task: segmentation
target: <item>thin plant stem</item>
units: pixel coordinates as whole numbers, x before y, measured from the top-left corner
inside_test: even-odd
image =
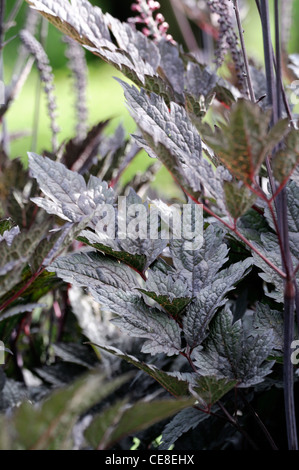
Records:
[[[277,116],[279,120],[282,116],[281,101],[281,85],[282,81],[281,64],[281,47],[280,30],[279,17],[280,19],[279,4],[278,0],[275,0],[274,4],[275,14],[275,38],[276,60],[276,94],[277,98],[276,100]]]
[[[33,122],[32,127],[33,125],[32,137],[31,148],[32,152],[36,152],[37,150],[37,146],[38,134],[40,115],[41,95],[42,89],[41,80],[39,75],[38,73],[35,92],[35,96],[34,113]]]
[[[290,360],[291,352],[290,346],[294,335],[294,313],[295,291],[294,283],[292,277],[293,270],[289,242],[286,191],[284,187],[275,199],[277,217],[278,229],[282,241],[281,252],[284,268],[286,272],[284,302],[284,373],[283,371],[285,411],[289,449],[297,449],[298,444],[297,439],[296,422],[294,400],[294,387],[293,368]],[[263,32],[264,50],[269,104],[273,106],[273,124],[281,117],[281,106],[278,104],[281,100],[281,67],[279,17],[279,5],[278,0],[275,0],[275,7],[274,11],[275,17],[276,66],[276,82],[275,82],[273,70],[273,50],[270,33],[269,9],[267,0],[260,2],[255,0],[260,12]],[[272,173],[270,165],[268,165],[270,176]],[[276,192],[272,190],[273,194]]]
[[[244,64],[246,72],[246,77],[248,88],[250,98],[252,102],[256,101],[255,95],[252,83],[249,65],[244,38],[244,34],[241,22],[238,0],[233,0],[236,19],[238,28],[241,45],[242,52],[243,56]]]
[[[177,0],[170,0],[170,3],[177,22],[185,42],[190,52],[197,52],[199,49],[199,47],[191,27],[186,17],[182,12],[179,5],[180,1],[179,3]]]
[[[248,408],[250,412],[256,421],[262,431],[267,439],[273,451],[274,450],[278,450],[278,448],[273,439],[271,435],[263,422],[246,397],[243,392],[239,389],[239,394],[244,403]]]
[[[290,120],[291,125],[294,126],[292,120],[293,122],[293,118],[289,103],[288,102],[286,94],[283,83],[282,79],[281,77],[281,82],[280,86],[286,113],[287,115]],[[271,43],[271,48],[272,58],[275,70],[276,71],[277,70],[277,66],[275,58],[275,55],[272,44]],[[256,5],[260,16],[261,18],[261,10],[259,0],[256,0]]]
[[[6,4],[6,0],[0,0],[0,48],[1,60],[2,58],[3,43],[4,37],[4,21]],[[3,74],[3,65],[1,62],[1,74]]]
[[[32,284],[39,276],[45,269],[45,267],[41,268],[39,268],[36,272],[19,290],[3,303],[0,307],[0,311],[6,309],[9,305],[20,297]]]
[[[6,23],[8,26],[12,23],[13,23],[19,11],[20,10],[23,3],[23,0],[16,0],[16,1],[7,19]]]
[[[250,444],[254,450],[258,450],[258,447],[248,434],[240,425],[237,420],[232,417],[228,411],[220,401],[217,402],[217,403],[227,418],[230,423],[241,433]]]
[[[37,145],[38,135],[40,116],[40,107],[41,103],[42,85],[40,75],[38,74],[37,80],[35,100],[35,106],[33,122],[33,127],[32,140],[31,147],[33,152],[37,152]],[[48,22],[42,17],[40,40],[43,48],[45,48],[48,31]]]
[[[299,325],[299,288],[295,278],[294,282],[295,290],[295,306],[296,310],[297,324],[297,328]]]
[[[3,55],[3,51],[5,35],[5,27],[4,22],[6,6],[6,0],[0,0],[0,80],[3,85],[4,81],[4,74]],[[7,153],[8,153],[8,137],[7,133],[6,122],[3,116],[1,122],[2,126],[1,145],[3,150]]]
[[[289,264],[286,258],[285,251],[283,243],[283,239],[282,239],[278,224],[278,221],[273,209],[271,202],[267,200],[267,204],[272,218],[277,235],[282,259],[282,262],[285,268],[286,277],[290,275]]]
[[[275,93],[274,78],[274,73],[272,56],[271,49],[272,47],[270,30],[269,13],[269,8],[267,0],[263,0],[260,4],[261,20],[262,24],[262,28],[264,47],[264,54],[266,74],[267,85],[268,95],[268,101],[269,105],[273,105],[273,101]],[[276,123],[277,115],[274,115],[273,118]],[[276,109],[273,109],[274,113],[276,112]]]
[[[290,450],[298,450],[298,443],[296,421],[294,391],[294,376],[293,365],[290,360],[291,356],[291,346],[294,336],[294,313],[296,290],[291,275],[293,268],[289,242],[289,235],[287,211],[287,197],[285,186],[277,198],[281,206],[280,218],[281,220],[281,229],[283,241],[285,258],[285,269],[287,274],[287,278],[285,283],[284,304],[284,392],[285,410],[287,430],[288,444]],[[276,90],[277,92],[275,106],[278,120],[281,116],[281,94],[280,90],[281,76],[281,56],[279,10],[279,0],[274,0],[275,31],[276,53]]]
[[[284,393],[285,409],[287,432],[289,450],[298,450],[298,445],[295,410],[294,387],[293,365],[290,359],[292,351],[291,346],[294,335],[294,308],[295,288],[293,282],[288,282],[286,288],[284,299],[284,369],[283,373],[284,379]]]

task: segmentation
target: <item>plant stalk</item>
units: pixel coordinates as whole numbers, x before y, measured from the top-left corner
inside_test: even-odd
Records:
[[[4,80],[4,70],[3,57],[3,53],[5,34],[5,16],[6,4],[6,0],[0,0],[0,80],[3,85],[5,91]],[[6,122],[3,116],[1,120],[2,127],[1,146],[5,153],[8,153],[8,137],[7,133]]]
[[[255,95],[252,83],[250,72],[249,63],[246,50],[244,38],[244,33],[241,22],[238,0],[233,0],[236,19],[238,28],[241,46],[246,74],[247,83],[248,87],[249,95],[252,102],[256,101]]]
[[[16,2],[9,15],[7,19],[6,25],[7,23],[8,27],[14,22],[17,15],[23,4],[23,0],[16,0]]]
[[[278,450],[278,448],[273,439],[271,435],[263,422],[250,403],[247,399],[244,393],[240,390],[239,389],[239,393],[244,403],[248,408],[250,412],[256,421],[262,431],[267,439],[273,451],[274,450]]]
[[[294,390],[293,365],[290,359],[292,352],[291,345],[294,335],[294,310],[295,288],[293,282],[287,282],[286,284],[284,300],[284,367],[283,375],[284,379],[284,393],[285,409],[287,432],[289,450],[298,450],[298,443],[296,421],[295,409]]]
[[[284,369],[283,373],[284,381],[284,389],[285,411],[288,442],[288,446],[290,450],[294,450],[298,448],[295,411],[294,398],[294,390],[293,367],[290,360],[291,354],[291,350],[290,346],[294,336],[294,315],[295,289],[293,279],[293,269],[289,243],[289,239],[287,213],[287,203],[286,190],[284,187],[275,200],[279,236],[282,240],[281,249],[282,260],[286,274],[285,284],[284,305]],[[281,72],[280,33],[279,16],[279,1],[275,0],[274,12],[275,18],[276,69],[276,80],[275,82],[274,73],[272,47],[270,29],[269,11],[268,0],[264,0],[261,2],[256,1],[260,13],[263,33],[264,51],[269,105],[273,105],[273,124],[281,117],[281,83],[282,81]],[[268,168],[269,178],[272,174],[270,163],[268,158],[267,170]]]

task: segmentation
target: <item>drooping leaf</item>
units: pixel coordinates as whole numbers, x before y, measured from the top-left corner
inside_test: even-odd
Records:
[[[69,386],[55,392],[38,407],[35,409],[30,403],[25,403],[18,409],[14,418],[14,424],[18,437],[19,444],[24,449],[32,449],[36,450],[49,449],[67,449],[69,444],[70,434],[77,418],[82,412],[86,411],[92,406],[107,396],[129,379],[128,375],[120,377],[108,382],[103,375],[91,373],[87,376],[85,376]]]
[[[88,369],[91,369],[95,367],[95,363],[92,359],[89,348],[85,345],[74,343],[67,343],[59,342],[61,343],[56,343],[52,345],[53,350],[56,356],[62,359],[63,361],[75,364],[78,364]]]
[[[119,316],[113,322],[127,331],[131,335],[144,338],[149,340],[143,346],[142,351],[154,354],[162,352],[168,355],[178,354],[181,348],[180,330],[178,324],[167,315],[149,307],[145,304],[137,290],[139,286],[134,272],[127,266],[106,258],[96,253],[75,254],[65,258],[59,258],[49,267],[49,271],[54,271],[67,282],[80,286],[88,287],[93,296],[107,309]]]
[[[0,322],[6,319],[22,313],[31,312],[35,309],[45,307],[45,304],[40,303],[36,303],[24,304],[21,303],[13,307],[3,310],[4,311],[0,313]]]
[[[70,3],[66,0],[59,0],[59,2],[54,2],[51,0],[46,0],[42,2],[38,0],[26,0],[37,9],[60,30],[80,43],[95,54],[118,69],[138,85],[145,84],[145,75],[150,76],[154,76],[160,60],[160,56],[156,45],[140,32],[132,28],[126,23],[120,21],[107,13],[103,14],[100,8],[92,5],[87,1],[78,2],[74,0]],[[110,30],[117,44],[113,42],[109,30]]]
[[[126,354],[116,348],[111,346],[102,345],[98,345],[94,345],[132,364],[152,377],[158,382],[175,397],[185,397],[190,395],[189,388],[189,383],[186,378],[182,376],[178,373],[172,373],[166,372],[157,368],[156,366],[144,363],[135,357],[131,355]]]
[[[135,295],[124,290],[116,289],[106,284],[104,284],[91,291],[92,295],[105,307],[117,315],[113,323],[126,331],[129,335],[147,339],[142,347],[142,351],[153,354],[163,353],[167,355],[177,355],[181,350],[181,331],[176,321],[169,317],[166,313],[162,313],[158,310],[147,306],[139,295]]]
[[[194,399],[181,399],[172,400],[157,400],[150,402],[138,402],[132,405],[125,404],[123,401],[116,404],[112,410],[108,410],[95,417],[85,432],[85,436],[92,447],[102,450],[107,449],[114,443],[127,435],[146,429],[150,426],[162,420],[170,417],[179,411],[190,406],[194,403]]]

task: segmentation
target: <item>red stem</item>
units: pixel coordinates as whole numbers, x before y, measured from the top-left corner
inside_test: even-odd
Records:
[[[191,195],[180,185],[181,188],[185,193],[187,195],[197,204],[202,205],[204,210],[213,217],[224,225],[230,230],[233,232],[253,251],[274,270],[284,279],[286,278],[286,273],[285,273],[279,268],[275,265],[266,257],[245,237],[235,228],[237,227],[232,226],[221,218],[205,205],[200,203],[196,200],[196,198]]]
[[[36,279],[40,274],[44,271],[45,267],[41,268],[39,268],[36,272],[25,284],[21,289],[14,294],[13,295],[13,296],[4,302],[0,307],[0,311],[5,309],[6,308],[15,300],[23,294],[26,290]]]

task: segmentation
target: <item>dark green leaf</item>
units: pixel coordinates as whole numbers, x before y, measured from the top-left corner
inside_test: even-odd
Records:
[[[108,449],[114,443],[126,436],[148,428],[152,425],[162,420],[170,417],[174,414],[183,409],[189,407],[194,404],[194,399],[190,398],[188,399],[166,400],[157,400],[150,402],[140,402],[132,405],[128,405],[123,401],[119,402],[110,409],[95,417],[85,433],[85,437],[92,446],[100,450]]]

